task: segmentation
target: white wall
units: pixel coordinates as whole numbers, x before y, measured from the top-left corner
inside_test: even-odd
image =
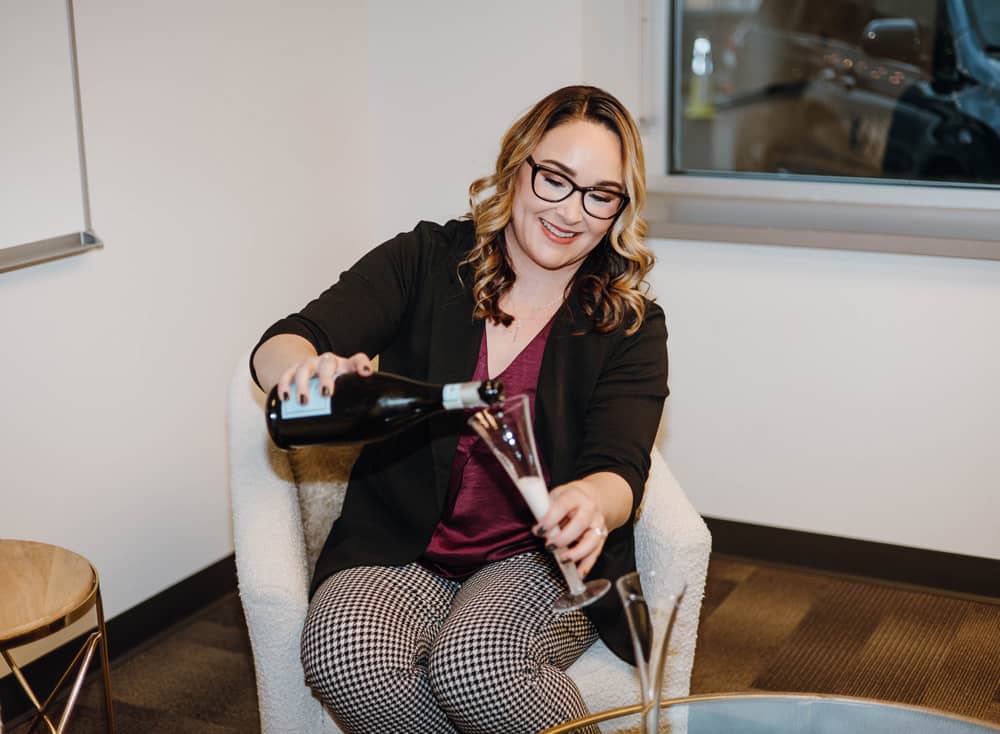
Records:
[[[364,169],[370,150],[366,64],[367,15],[364,3],[183,2],[138,4],[105,0],[75,4],[93,222],[106,244],[105,250],[0,275],[0,380],[5,394],[0,439],[3,466],[0,537],[23,537],[67,546],[91,559],[100,570],[108,617],[116,615],[232,552],[225,450],[225,399],[231,370],[268,323],[298,307],[368,246],[372,236],[369,202],[352,177]]]
[[[582,48],[580,0],[513,0],[497,3],[475,0],[436,0],[432,2],[403,3],[392,0],[370,0],[369,48],[374,149],[371,198],[376,214],[374,225],[380,240],[409,229],[419,220],[444,221],[468,212],[468,186],[474,179],[492,172],[502,135],[514,120],[545,94],[561,86],[580,82]]]
[[[671,362],[671,395],[660,441],[675,473],[700,511],[715,517],[1000,559],[1000,389],[996,383],[1000,372],[1000,262],[889,254],[671,241],[652,242],[658,260],[650,283],[667,313]]]

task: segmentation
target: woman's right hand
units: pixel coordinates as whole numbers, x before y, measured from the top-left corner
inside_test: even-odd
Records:
[[[366,354],[359,352],[350,357],[343,357],[330,352],[307,357],[291,365],[281,373],[277,385],[278,394],[282,400],[288,400],[290,396],[290,387],[294,383],[299,400],[303,405],[308,399],[310,378],[318,377],[320,391],[323,396],[333,395],[336,378],[343,374],[356,373],[367,377],[374,371],[370,360]]]

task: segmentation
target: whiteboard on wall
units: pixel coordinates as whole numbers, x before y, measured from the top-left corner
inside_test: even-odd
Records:
[[[9,270],[102,246],[93,232],[90,220],[76,61],[72,0],[0,0],[0,195],[0,270]]]

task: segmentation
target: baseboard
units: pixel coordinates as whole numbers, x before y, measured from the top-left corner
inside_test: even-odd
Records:
[[[712,535],[713,552],[837,573],[866,577],[872,579],[994,599],[1000,598],[1000,560],[916,548],[705,517],[706,522]]]
[[[234,556],[229,555],[150,598],[106,621],[109,644],[109,654],[112,662],[137,648],[237,588]],[[41,700],[47,697],[83,643],[89,631],[22,667],[26,678]],[[11,674],[0,678],[0,706],[4,721],[13,723],[25,714],[33,711],[33,707]],[[89,669],[88,678],[99,674],[99,660],[93,659]],[[87,617],[93,619],[93,612]]]

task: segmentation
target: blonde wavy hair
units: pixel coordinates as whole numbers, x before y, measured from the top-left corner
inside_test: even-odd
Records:
[[[472,291],[475,302],[474,316],[509,326],[514,318],[499,307],[499,300],[513,285],[515,276],[506,253],[504,231],[511,219],[518,171],[547,131],[572,121],[589,121],[602,125],[615,133],[621,143],[624,179],[629,202],[616,218],[603,240],[586,258],[568,286],[568,292],[577,289],[581,306],[598,332],[605,333],[624,327],[629,335],[640,329],[645,313],[644,293],[648,289],[644,279],[655,260],[644,243],[647,227],[640,214],[645,202],[645,177],[643,151],[637,126],[626,108],[611,94],[592,86],[568,86],[553,92],[540,101],[512,125],[503,138],[494,173],[474,181],[469,187],[470,209],[468,216],[475,224],[476,243],[459,267],[472,271]]]

